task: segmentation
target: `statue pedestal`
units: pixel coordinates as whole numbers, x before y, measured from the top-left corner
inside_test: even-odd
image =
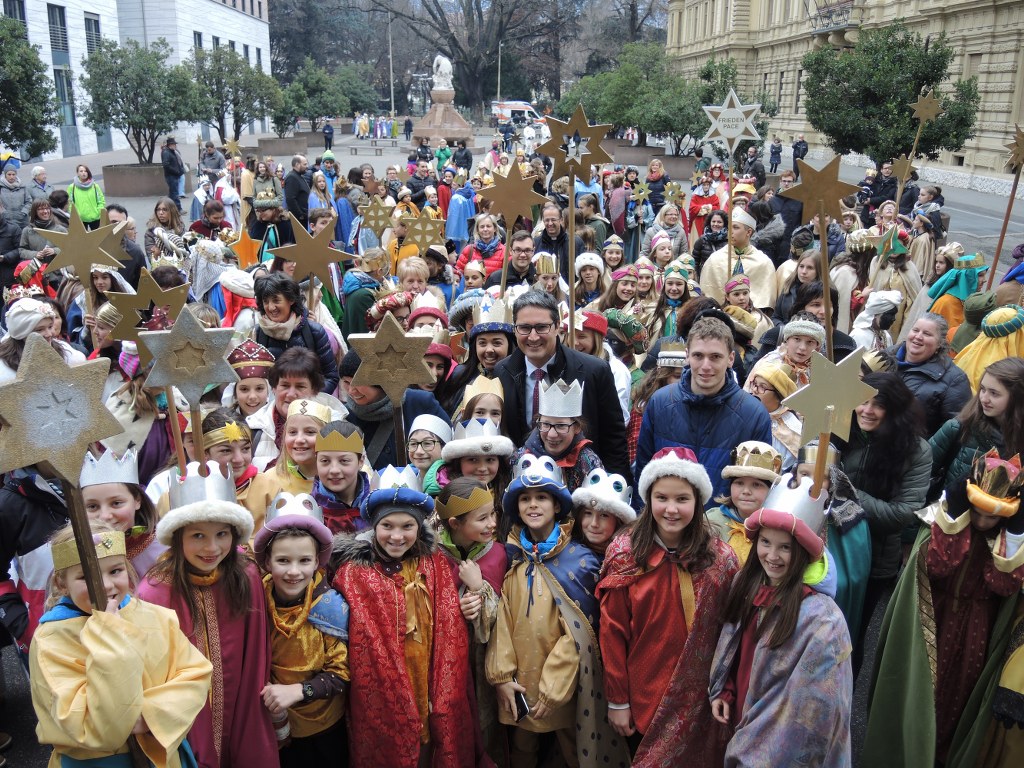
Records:
[[[469,146],[473,143],[473,128],[453,106],[455,91],[431,89],[432,104],[426,115],[415,122],[413,131],[414,147],[419,145],[423,138],[427,138],[434,148],[443,137],[453,148],[457,140],[465,140]]]

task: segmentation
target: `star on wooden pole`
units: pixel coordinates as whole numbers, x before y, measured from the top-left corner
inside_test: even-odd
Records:
[[[109,237],[114,229],[113,225],[102,226],[94,230],[89,230],[84,226],[78,208],[72,208],[67,233],[44,229],[37,229],[37,233],[61,250],[47,266],[45,272],[50,273],[70,266],[85,286],[93,264],[99,264],[121,270],[123,265],[105,249]]]
[[[986,290],[991,290],[1012,212],[1024,162],[1024,134],[1019,125],[1015,124],[1015,133],[1014,140],[1004,146],[1011,151],[1007,161],[1015,173],[1007,203],[1004,218],[988,278]]]
[[[392,225],[392,221],[391,217],[394,210],[395,206],[389,206],[384,203],[380,196],[375,195],[367,206],[365,206],[362,212],[363,220],[362,224],[368,228],[376,234],[378,238],[382,237],[384,232]]]
[[[434,383],[435,378],[423,359],[433,338],[428,334],[405,333],[399,323],[391,313],[387,313],[377,331],[371,334],[351,334],[348,339],[350,347],[356,351],[361,361],[351,383],[357,386],[376,386],[382,389],[394,405],[393,412],[396,459],[399,463],[405,460],[405,432],[402,402],[405,390],[411,386]]]
[[[880,235],[876,236],[868,236],[868,240],[873,244],[881,260],[892,254],[906,254],[908,251],[899,238],[899,227],[894,225]]]
[[[408,216],[402,217],[401,221],[407,225],[407,232],[403,243],[415,245],[422,255],[431,245],[439,244],[443,246],[445,241],[443,233],[444,221],[439,219],[434,219],[424,211],[418,216]]]
[[[666,185],[664,197],[666,201],[670,202],[682,210],[685,204],[686,193],[681,184],[674,181]]]
[[[242,227],[241,233],[238,240],[228,245],[238,258],[240,267],[244,269],[254,266],[258,263],[258,255],[263,244],[263,240],[257,241],[252,239],[249,234],[246,228]]]
[[[757,141],[761,138],[754,125],[753,121],[762,104],[743,105],[740,101],[734,89],[730,89],[725,101],[721,106],[710,106],[706,105],[702,107],[711,122],[710,128],[700,142],[721,141],[727,145],[730,156],[734,155],[740,142],[747,140]]]
[[[536,151],[551,158],[554,166],[554,179],[564,175],[573,175],[589,178],[589,165],[600,165],[613,161],[602,146],[602,140],[612,125],[589,125],[586,115],[580,103],[567,123],[548,116],[547,124],[551,132],[551,138],[539,146]]]
[[[239,141],[233,138],[229,138],[225,143],[225,148],[230,158],[233,158],[242,154],[242,150]]]
[[[649,199],[651,191],[647,182],[638,182],[633,185],[632,192],[630,199],[636,202],[643,203]]]
[[[84,458],[91,444],[120,434],[124,429],[102,402],[103,389],[109,370],[109,360],[99,359],[72,367],[40,334],[31,333],[26,341],[23,356],[14,380],[0,386],[0,472],[36,465],[46,474],[54,475],[60,478],[91,600],[96,609],[102,611],[106,605],[106,595],[88,520],[78,487]]]
[[[898,180],[905,183],[906,181],[917,168],[913,164],[906,154],[902,154],[899,158],[893,161],[892,165],[894,174]]]
[[[930,122],[945,112],[940,101],[934,96],[934,88],[925,93],[918,96],[917,102],[912,103],[914,118],[919,120],[922,124]]]
[[[295,263],[295,276],[315,275],[320,278],[322,284],[330,290],[335,289],[329,266],[342,260],[343,253],[329,246],[333,236],[333,227],[327,227],[314,236],[289,212],[296,243],[269,249],[272,255]]]
[[[499,174],[493,174],[493,184],[479,190],[479,196],[492,201],[492,210],[503,215],[507,226],[512,226],[518,217],[531,218],[532,206],[542,205],[548,201],[546,197],[534,191],[533,186],[534,180],[532,176],[524,178],[517,162],[511,168],[507,176],[503,177]]]
[[[139,343],[140,324],[146,320],[142,313],[157,308],[165,309],[168,317],[173,321],[182,311],[187,300],[189,285],[185,284],[164,290],[156,282],[148,269],[141,269],[138,291],[135,295],[111,291],[107,292],[108,299],[121,316],[121,320],[110,330],[113,338],[122,341],[129,341],[137,343],[141,366],[145,367],[153,359],[148,347]]]

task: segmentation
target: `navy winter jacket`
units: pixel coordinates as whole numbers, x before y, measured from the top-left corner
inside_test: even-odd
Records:
[[[273,338],[267,335],[257,323],[253,339],[262,345],[277,359],[286,349],[294,347],[304,347],[318,355],[321,371],[325,381],[322,391],[333,395],[340,381],[340,377],[336,361],[325,329],[318,323],[310,319],[307,310],[302,309],[302,318],[287,341]]]
[[[690,388],[691,372],[687,366],[679,383],[667,386],[656,392],[645,408],[639,436],[634,475],[638,482],[644,468],[656,452],[665,447],[680,446],[690,448],[707,471],[717,496],[729,493],[729,481],[722,479],[721,472],[729,463],[732,449],[741,442],[755,440],[772,444],[771,420],[768,413],[756,398],[741,389],[731,374],[727,375],[724,386],[717,394],[710,396],[694,394]],[[713,499],[701,499],[705,506],[713,505]],[[643,500],[634,494],[642,505]]]

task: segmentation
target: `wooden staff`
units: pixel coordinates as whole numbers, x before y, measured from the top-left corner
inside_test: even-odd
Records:
[[[62,489],[75,537],[76,545],[86,580],[89,597],[96,610],[101,612],[106,609],[107,600],[91,530],[79,489],[67,480],[61,479]]]
[[[506,257],[503,261],[501,278],[499,298],[503,299],[506,290],[507,282],[507,278],[509,262],[511,258],[511,245],[508,246],[510,247],[506,249]]]
[[[405,435],[404,416],[402,404],[400,403],[393,403],[393,425],[395,441],[395,457],[396,465],[400,465],[408,463]]]
[[[306,302],[307,309],[311,317],[314,311],[315,279],[315,273],[309,272],[308,279]]]
[[[835,406],[829,405],[826,409],[828,416],[829,431],[821,432],[818,437],[819,441],[817,454],[812,479],[811,497],[817,498],[822,490],[827,466],[828,449],[830,444],[831,431],[831,427],[834,417]]]
[[[202,430],[202,417],[201,410],[198,404],[191,407],[192,432],[193,436],[195,457],[199,465],[199,475],[204,478],[208,477],[210,473],[205,456],[205,449]]]
[[[178,419],[178,412],[173,391],[173,387],[167,385],[165,392],[168,404],[168,416],[170,420],[172,437],[176,455],[180,477],[184,478],[187,473],[187,457],[184,450],[182,436],[180,426]]]
[[[728,197],[726,205],[728,217],[727,230],[727,263],[726,280],[730,279],[733,271],[734,249],[732,231],[733,201],[733,191],[735,186],[734,169],[734,157],[730,151],[729,160],[729,169],[728,173],[729,185]]]
[[[569,165],[568,243],[568,259],[567,272],[570,284],[575,272],[575,212],[576,208],[575,187],[576,176],[573,166]],[[574,325],[575,313],[574,307],[575,303],[574,297],[570,295],[568,303],[568,317],[569,325],[567,338],[569,347],[574,349],[575,337],[575,329]]]
[[[911,152],[908,158],[910,162],[913,162],[925,121],[920,119],[919,124],[912,147]],[[897,215],[899,212],[899,208],[901,201],[902,195],[906,180],[905,178],[898,178],[898,188],[895,201],[897,206]]]
[[[1018,165],[1016,169],[998,241],[987,281],[986,290],[991,290],[994,282],[997,267],[1000,257],[1008,227],[1022,170],[1024,165]]]
[[[823,200],[819,199],[818,206],[819,252],[819,267],[820,277],[823,287],[823,303],[825,315],[825,342],[826,356],[829,361],[834,361],[832,313],[827,237],[827,226],[825,222],[825,205]]]

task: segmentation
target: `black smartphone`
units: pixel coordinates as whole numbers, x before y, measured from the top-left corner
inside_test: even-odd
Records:
[[[514,694],[516,705],[516,722],[518,723],[528,717],[530,712],[528,704],[524,692],[518,691]],[[512,681],[518,683],[518,682],[514,677]]]

